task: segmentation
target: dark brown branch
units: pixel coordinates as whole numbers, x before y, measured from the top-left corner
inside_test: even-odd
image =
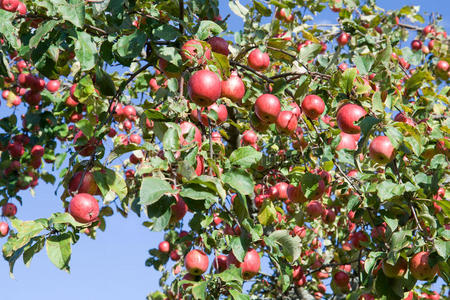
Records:
[[[230,60],[230,64],[234,66],[238,66],[253,73],[259,77],[263,79],[268,82],[273,83],[274,81],[261,73],[245,65],[244,65],[232,60]]]
[[[184,31],[184,29],[182,23],[184,19],[184,2],[183,0],[179,0],[179,15],[181,22],[179,24],[179,30],[182,35]]]

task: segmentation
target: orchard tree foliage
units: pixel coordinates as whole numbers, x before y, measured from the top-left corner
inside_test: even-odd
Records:
[[[56,267],[69,272],[71,248],[84,233],[95,239],[97,229],[104,230],[111,214],[137,214],[149,230],[166,232],[158,248],[150,249],[146,265],[161,271],[160,290],[149,294],[148,299],[250,299],[404,299],[445,297],[449,280],[450,231],[449,176],[449,41],[437,14],[421,15],[418,7],[407,6],[398,11],[387,11],[377,6],[374,0],[305,0],[229,2],[230,10],[244,21],[239,31],[228,31],[229,16],[220,17],[217,0],[176,1],[86,0],[0,1],[0,85],[3,99],[0,126],[0,190],[3,219],[0,225],[0,234],[8,237],[2,248],[11,271],[19,258],[28,266],[34,255],[44,249]],[[15,217],[17,210],[30,205],[19,196],[42,182],[57,184],[55,210],[51,217],[24,221]],[[314,17],[329,8],[335,16],[335,24],[315,24]],[[433,291],[430,286],[437,281],[442,287]]]

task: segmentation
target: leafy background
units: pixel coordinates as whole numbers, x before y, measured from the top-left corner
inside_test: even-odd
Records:
[[[15,268],[15,280],[10,280],[8,265],[4,263],[0,264],[0,280],[2,289],[0,299],[63,299],[68,300],[77,299],[142,299],[147,293],[158,289],[158,280],[160,273],[151,268],[145,267],[144,262],[148,256],[147,252],[149,248],[154,248],[163,238],[163,233],[150,231],[141,225],[143,220],[131,213],[126,220],[117,214],[108,219],[108,230],[98,233],[96,242],[84,236],[78,243],[73,246],[73,254],[71,258],[71,275],[56,269],[46,257],[45,251],[35,256],[31,268],[27,268],[19,261]],[[54,186],[40,182],[36,189],[36,194],[34,198],[26,191],[21,193],[27,209],[18,209],[17,218],[24,220],[30,220],[49,215],[55,211],[55,207],[60,208],[60,200],[54,194]],[[378,0],[376,4],[386,9],[398,9],[406,5],[421,5],[421,11],[438,12],[443,16],[444,21],[441,25],[445,27],[446,31],[450,33],[450,24],[444,22],[450,19],[450,7],[445,0]],[[228,21],[229,30],[233,32],[242,28],[242,20],[233,14],[228,7],[228,1],[220,1],[220,14],[224,17],[230,14]],[[313,23],[334,23],[336,15],[327,9],[315,19]],[[9,108],[1,107],[0,112],[0,118],[10,114]],[[244,4],[250,2],[244,0],[240,2]],[[403,45],[409,45],[408,41]]]

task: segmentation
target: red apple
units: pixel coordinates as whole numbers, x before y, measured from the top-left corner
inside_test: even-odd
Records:
[[[289,200],[295,203],[302,203],[308,200],[305,197],[301,188],[300,184],[296,187],[293,185],[289,185],[287,189],[287,195]]]
[[[185,257],[185,266],[188,272],[193,275],[198,276],[204,273],[207,269],[209,264],[209,260],[207,255],[202,251],[200,250],[194,249],[189,252]]]
[[[211,59],[211,52],[209,48],[208,47],[204,47],[200,41],[192,39],[193,40],[189,40],[185,43],[184,44],[181,49],[181,56],[184,61],[188,61],[188,64],[192,65],[195,63],[202,64],[206,63],[207,60]]]
[[[357,142],[354,137],[353,135],[345,133],[346,132],[340,132],[340,136],[341,138],[339,143],[336,148],[336,151],[343,149],[354,150],[358,149],[357,148]]]
[[[423,33],[425,36],[435,31],[432,25],[428,25],[423,28]]]
[[[221,97],[225,97],[236,103],[237,102],[241,101],[245,94],[245,86],[243,82],[239,76],[238,75],[236,71],[232,71],[230,75],[229,79],[226,80],[221,82]]]
[[[438,271],[438,266],[437,264],[432,267],[429,264],[429,258],[430,252],[423,251],[416,254],[410,259],[409,264],[409,268],[412,276],[418,280],[424,280],[428,281],[434,278],[434,277]]]
[[[322,213],[322,219],[325,224],[332,224],[335,220],[336,216],[335,212],[331,209],[324,209]]]
[[[337,119],[338,127],[344,132],[350,134],[355,134],[360,133],[361,128],[353,123],[358,121],[367,114],[365,110],[361,106],[351,103],[349,103],[342,106],[338,109],[337,115]]]
[[[227,258],[227,265],[229,266],[232,264],[239,268],[239,267],[242,268],[242,275],[245,280],[248,280],[252,278],[259,272],[260,268],[260,259],[259,255],[256,250],[252,249],[249,249],[246,254],[242,263],[237,260],[233,253],[230,253]]]
[[[349,281],[349,275],[345,272],[343,271],[339,271],[334,274],[333,279],[337,286],[342,287],[340,288],[348,286]]]
[[[9,227],[8,223],[4,222],[0,222],[0,237],[6,237],[4,236],[8,235],[9,231]]]
[[[92,195],[85,193],[79,193],[73,197],[70,201],[69,206],[69,212],[75,220],[81,223],[90,223],[96,220],[99,214],[99,205],[97,200]]]
[[[21,142],[14,142],[14,143],[10,143],[8,146],[8,151],[12,158],[20,158],[24,154],[25,150]]]
[[[159,243],[158,250],[162,253],[169,253],[170,249],[170,243],[167,241],[163,241]]]
[[[324,102],[321,97],[320,97],[316,95],[307,95],[304,99],[301,104],[302,112],[306,114],[309,118],[313,119],[313,120],[318,118],[324,111],[325,110],[325,106]]]
[[[6,203],[6,204],[2,206],[2,215],[6,217],[11,217],[15,216],[17,212],[17,208],[15,204],[11,203]]]
[[[270,63],[270,59],[268,54],[261,52],[258,48],[256,49],[255,49],[251,52],[250,53],[247,60],[248,60],[248,66],[257,71],[263,71],[269,67]]]
[[[340,46],[345,46],[349,41],[351,37],[350,35],[344,32],[343,32],[338,36],[337,41]]]
[[[211,46],[212,51],[227,56],[229,55],[229,48],[228,50],[229,45],[227,41],[224,39],[220,37],[212,37],[207,40],[208,42]]]
[[[19,0],[4,0],[0,1],[0,8],[1,8],[7,11],[11,12],[15,12],[17,9],[19,5]]]
[[[422,41],[418,40],[413,40],[411,43],[411,47],[412,49],[417,51],[420,50],[421,50],[422,46]]]
[[[264,94],[259,96],[256,101],[254,105],[254,109],[256,114],[260,120],[266,123],[274,123],[276,120],[281,110],[281,105],[279,99],[275,96],[271,94]]]
[[[295,132],[296,127],[297,129],[297,125],[298,121],[297,118],[292,111],[281,111],[278,116],[276,120],[276,126],[277,130],[281,133],[289,135]]]
[[[136,109],[131,105],[125,105],[127,106],[123,107],[123,113],[126,118],[130,121],[132,121],[136,120],[137,115],[136,114]]]
[[[85,193],[93,195],[97,193],[98,189],[94,176],[91,172],[87,171],[88,172],[80,171],[75,173],[71,179],[70,179],[68,187],[69,192],[72,194],[78,191],[78,193]],[[81,186],[80,183],[82,176],[83,180],[81,184]],[[83,172],[84,174],[85,172],[84,177],[83,176]]]
[[[381,164],[386,164],[393,160],[395,156],[395,150],[390,140],[387,136],[378,136],[374,138],[370,144],[369,149],[369,155],[373,161],[374,161]]]
[[[188,93],[191,100],[196,104],[202,107],[207,107],[214,103],[221,95],[221,82],[218,76],[214,72],[207,70],[200,70],[195,73],[189,80],[188,85]]]
[[[183,146],[187,145],[191,142],[196,142],[198,145],[198,147],[201,147],[202,141],[202,135],[200,131],[193,123],[184,121],[185,122],[180,123],[181,134],[180,139],[180,144]],[[193,128],[195,133],[194,136],[193,140],[188,142],[184,139],[189,135],[189,131]]]
[[[42,157],[44,154],[44,147],[43,147],[40,145],[34,145],[31,150],[31,155],[35,157]]]
[[[439,72],[443,72],[443,73],[448,71],[449,69],[449,63],[446,61],[440,60],[436,65],[436,71]]]
[[[277,198],[285,200],[288,199],[287,189],[288,189],[289,184],[285,182],[279,182],[274,186],[277,192]]]
[[[208,111],[213,110],[217,113],[217,117],[216,125],[220,125],[224,123],[227,119],[228,115],[228,112],[226,106],[223,104],[218,105],[217,103],[213,103],[213,104],[207,107]],[[202,122],[205,127],[209,126],[208,125],[208,123],[206,115],[205,114],[206,119],[204,121],[202,117]]]
[[[323,209],[322,203],[316,200],[313,200],[308,203],[306,207],[306,211],[308,215],[309,216],[314,219],[322,215]]]
[[[217,255],[214,260],[213,263],[214,268],[216,269],[219,274],[228,268],[227,263],[227,256],[225,255]]]
[[[76,146],[75,145],[75,150],[78,151],[81,156],[89,156],[93,154],[97,146],[97,145],[101,144],[101,141],[99,141],[93,137],[84,143],[80,143],[80,145]],[[72,143],[77,144],[78,139],[86,139],[85,135],[80,130],[75,136]]]
[[[27,13],[27,8],[25,4],[24,3],[19,1],[19,4],[16,11],[20,14],[18,15],[26,15]]]
[[[60,84],[59,80],[52,80],[48,81],[47,85],[47,89],[49,92],[54,93],[59,90],[60,86]]]
[[[257,143],[258,137],[256,133],[252,130],[245,130],[242,136],[242,141],[244,145],[253,145]]]
[[[142,139],[140,135],[138,134],[131,134],[129,138],[129,141],[132,143],[140,145],[139,144],[141,143]]]
[[[365,232],[361,231],[358,231],[353,234],[351,238],[351,242],[354,248],[359,250],[360,249],[364,248],[364,246],[360,243],[363,242],[367,242],[369,241],[369,237],[368,236]]]
[[[172,218],[174,220],[177,222],[181,220],[184,217],[188,210],[188,208],[186,204],[182,198],[178,193],[175,197],[176,199],[176,203],[171,206]]]
[[[394,265],[390,264],[385,261],[382,262],[382,266],[383,272],[386,276],[386,277],[393,278],[400,278],[404,276],[407,270],[407,262],[404,258],[400,256],[396,263]]]

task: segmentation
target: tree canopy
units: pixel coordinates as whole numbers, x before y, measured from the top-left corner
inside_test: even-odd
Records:
[[[415,5],[389,12],[376,5],[376,0],[305,0],[228,2],[230,10],[244,21],[241,30],[232,32],[227,28],[229,16],[221,17],[218,0],[162,1],[105,0],[1,0],[0,5],[0,85],[6,117],[0,118],[0,190],[3,220],[0,224],[0,236],[8,236],[2,250],[11,272],[19,258],[28,266],[35,254],[45,249],[54,266],[69,272],[72,247],[84,233],[95,239],[98,230],[104,231],[111,214],[137,214],[151,231],[165,231],[165,239],[151,250],[145,264],[161,272],[160,290],[150,292],[148,299],[313,299],[438,299],[448,294],[450,242],[449,166],[450,122],[448,117],[450,44],[438,14],[423,15]],[[17,209],[28,209],[20,194],[42,182],[53,183],[61,203],[52,215],[35,220],[21,220],[15,217]],[[315,23],[317,14],[330,8],[337,18],[334,24]]]

